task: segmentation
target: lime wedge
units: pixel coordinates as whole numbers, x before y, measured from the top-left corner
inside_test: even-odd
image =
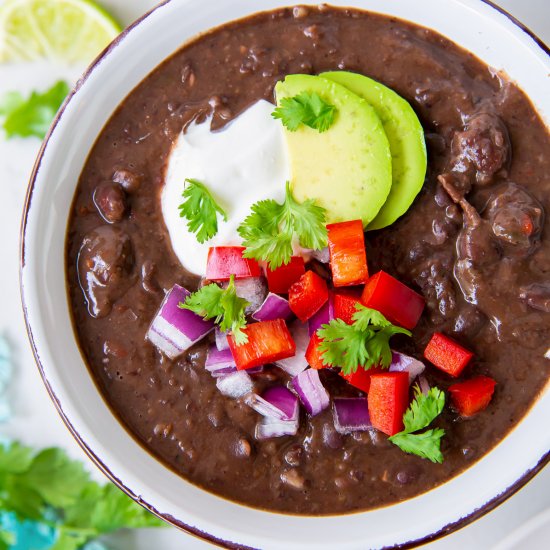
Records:
[[[89,63],[120,33],[121,27],[107,12],[90,0],[6,0],[0,4],[0,62],[19,61],[32,61],[45,58],[66,63],[84,62]]]

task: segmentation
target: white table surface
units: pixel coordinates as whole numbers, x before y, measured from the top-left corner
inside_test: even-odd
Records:
[[[11,392],[14,409],[14,420],[0,426],[0,434],[40,447],[54,445],[65,447],[72,456],[87,461],[85,455],[66,430],[49,399],[37,371],[27,339],[19,300],[18,265],[19,226],[27,182],[39,144],[38,140],[14,140],[7,142],[0,136],[0,256],[1,260],[0,279],[1,298],[0,315],[0,333],[5,334],[13,347],[16,360],[16,374]],[[430,550],[473,550],[550,549],[550,468],[546,468],[518,493],[492,512],[469,526],[445,538],[426,546]],[[212,546],[171,528],[124,533],[111,540],[111,547],[120,550],[157,548],[163,550],[190,550],[212,548]],[[44,89],[60,77],[77,78],[79,69],[65,69],[40,64],[33,67],[18,66],[12,67],[0,66],[0,94],[8,90],[18,89],[24,91],[36,88]],[[550,0],[500,0],[498,3],[526,24],[550,44]],[[129,23],[155,4],[153,0],[104,0],[104,4],[125,23]]]

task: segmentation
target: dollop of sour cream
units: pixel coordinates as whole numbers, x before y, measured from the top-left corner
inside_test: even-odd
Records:
[[[282,127],[271,115],[274,106],[263,99],[254,104],[220,131],[214,132],[210,130],[210,119],[203,123],[190,125],[185,133],[181,134],[173,146],[168,162],[164,188],[161,199],[163,216],[170,236],[174,252],[187,270],[200,275],[205,275],[208,251],[211,246],[241,245],[241,240],[236,229],[250,213],[252,205],[258,201],[270,198],[282,203],[285,192],[285,183],[289,179],[290,169]],[[195,235],[187,230],[187,219],[181,218],[178,207],[181,203],[186,179],[198,179],[205,184],[218,203],[227,213],[227,222],[218,216],[218,235],[203,244],[198,243]]]

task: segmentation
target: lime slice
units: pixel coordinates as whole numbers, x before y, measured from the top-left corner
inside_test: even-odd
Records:
[[[105,11],[90,0],[6,0],[0,4],[0,62],[17,61],[31,61],[44,58],[66,63],[91,62],[121,31],[120,25]]]

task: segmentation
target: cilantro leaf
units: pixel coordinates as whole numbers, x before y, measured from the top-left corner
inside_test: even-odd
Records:
[[[5,95],[0,100],[0,117],[4,118],[2,125],[8,139],[16,136],[25,137],[35,136],[43,140],[58,110],[69,92],[69,85],[63,81],[59,81],[48,90],[44,92],[34,92],[26,99],[20,94],[16,92],[11,92]]]
[[[438,428],[436,429],[431,429],[419,434],[409,434],[399,433],[389,438],[391,441],[405,452],[411,454],[427,459],[435,463],[443,463],[443,455],[440,449],[441,440],[445,433],[444,429]]]
[[[185,200],[179,207],[180,217],[188,219],[187,227],[189,231],[196,234],[197,241],[202,244],[216,235],[218,231],[218,213],[224,221],[227,221],[227,214],[216,202],[211,194],[205,185],[196,179],[186,179],[186,187],[182,195]]]
[[[309,199],[299,204],[293,197],[288,181],[286,187],[285,200],[282,205],[273,200],[264,200],[253,204],[251,213],[238,228],[239,234],[243,240],[243,244],[246,248],[243,257],[269,262],[269,268],[273,270],[284,264],[288,264],[293,254],[293,240],[295,236],[302,247],[319,250],[326,246],[327,236],[325,210]]]
[[[317,93],[304,91],[294,97],[284,98],[280,101],[280,106],[277,107],[272,114],[273,118],[280,119],[284,126],[290,131],[296,131],[303,124],[322,133],[328,130],[334,122],[336,114],[336,107],[324,101]]]
[[[318,329],[318,335],[322,341],[319,346],[319,350],[323,355],[324,362],[329,366],[341,367],[343,373],[347,375],[356,372],[360,366],[366,370],[375,367],[383,367],[388,368],[391,363],[392,355],[389,343],[390,338],[396,334],[412,335],[409,331],[400,327],[393,325],[378,311],[357,304],[352,326],[339,319],[335,319]]]
[[[430,389],[426,395],[421,392],[419,387],[415,385],[415,398],[403,417],[405,429],[388,439],[405,452],[425,458],[435,463],[440,463],[444,460],[440,448],[441,440],[445,433],[442,428],[431,429],[419,434],[412,432],[417,432],[428,427],[443,410],[445,403],[445,393],[435,387]]]
[[[180,303],[178,307],[189,310],[206,319],[213,319],[219,325],[222,331],[231,331],[238,346],[248,342],[248,337],[243,330],[247,324],[245,310],[250,303],[237,295],[234,279],[234,275],[232,275],[228,286],[225,290],[213,283],[205,286],[196,292],[188,296],[184,303]]]

